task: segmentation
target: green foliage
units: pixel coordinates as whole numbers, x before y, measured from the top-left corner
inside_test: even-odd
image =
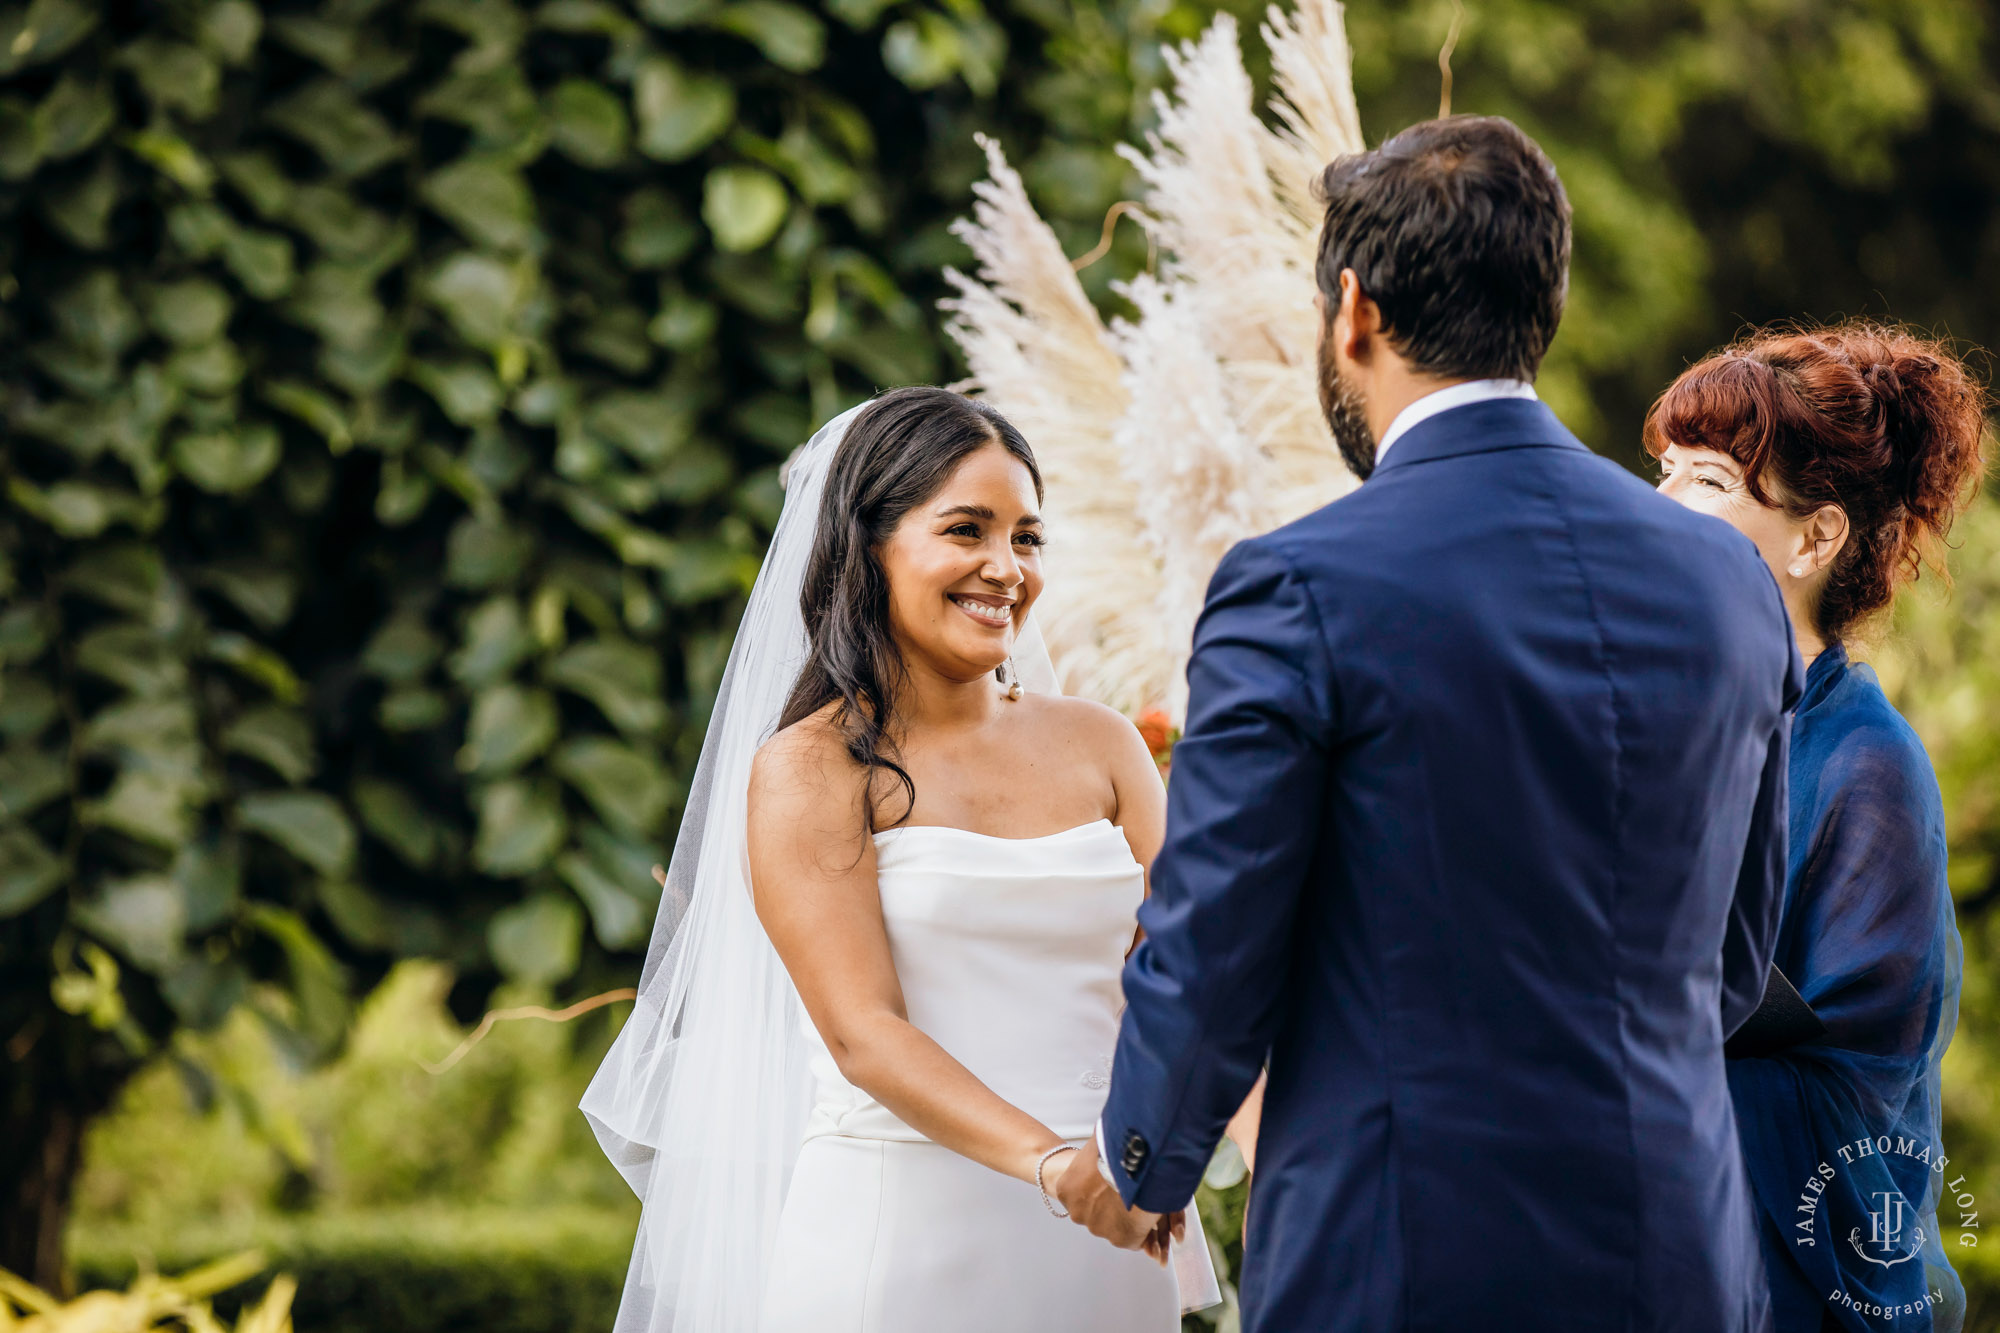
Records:
[[[156,1256],[167,1268],[251,1242],[300,1283],[291,1307],[296,1326],[307,1333],[445,1333],[472,1328],[494,1333],[596,1333],[613,1325],[630,1255],[634,1222],[614,1214],[561,1208],[533,1210],[398,1210],[351,1217],[260,1221],[251,1225],[200,1223],[163,1236],[108,1236],[83,1240],[76,1249],[79,1283],[88,1287],[122,1286],[139,1270],[138,1255]],[[231,1313],[257,1293],[248,1285],[216,1298],[217,1309]]]
[[[1943,0],[1916,6],[1861,0],[1689,4],[1681,0],[1554,6],[1535,0],[1467,2],[1452,59],[1454,112],[1508,115],[1544,145],[1563,176],[1576,213],[1570,302],[1541,384],[1545,395],[1579,434],[1634,466],[1643,410],[1687,360],[1730,338],[1744,321],[1886,312],[1926,324],[1949,322],[1960,335],[2000,342],[2000,326],[1967,277],[2000,263],[2000,244],[1965,228],[1966,191],[2000,180],[1990,153],[2000,122],[1991,87],[1996,12],[1988,0]],[[1454,0],[1351,0],[1347,14],[1364,125],[1372,141],[1438,110],[1438,53],[1453,25]]]
[[[453,978],[439,963],[399,964],[359,1009],[342,1055],[318,1069],[299,1069],[269,1025],[241,1008],[211,1034],[179,1033],[172,1056],[154,1062],[127,1085],[114,1109],[94,1125],[70,1234],[72,1262],[83,1286],[123,1286],[142,1261],[170,1270],[253,1247],[302,1282],[295,1315],[303,1330],[440,1330],[475,1327],[536,1333],[609,1328],[623,1282],[639,1210],[574,1107],[615,1029],[601,1014],[563,1025],[532,1021],[502,1022],[458,1063],[439,1075],[424,1069],[455,1048],[465,1033],[443,1005]],[[217,1301],[226,1311],[256,1292],[247,1285]]]
[[[357,989],[402,955],[449,957],[473,996],[497,979],[589,987],[630,969],[657,899],[644,867],[663,857],[740,606],[779,502],[778,466],[813,423],[884,384],[939,379],[944,368],[930,307],[946,233],[978,166],[972,127],[1014,126],[1067,227],[1090,232],[1123,178],[1111,146],[1129,135],[1160,24],[1198,11],[1115,5],[1079,28],[1061,6],[847,0],[812,9],[774,0],[422,0],[206,0],[138,7],[37,0],[0,21],[0,717],[0,1033],[28,1033],[37,1071],[9,1106],[11,1151],[32,1155],[54,1106],[89,1114],[180,1025],[208,1030],[246,1002],[305,1059],[337,1048]],[[1023,87],[1000,85],[1009,51],[1046,49]]]
[[[603,1014],[561,1025],[529,1020],[501,1023],[457,1064],[435,1075],[423,1063],[442,1061],[466,1034],[444,1005],[453,977],[441,963],[400,963],[359,1008],[340,1057],[318,1068],[299,1068],[284,1036],[250,1010],[241,1008],[212,1033],[180,1032],[168,1057],[153,1062],[124,1089],[116,1106],[91,1128],[86,1167],[78,1182],[72,1236],[83,1248],[103,1248],[105,1236],[146,1236],[161,1244],[192,1216],[248,1224],[260,1218],[358,1215],[369,1210],[438,1206],[533,1210],[553,1201],[608,1210],[629,1223],[637,1206],[575,1108],[615,1028]]]
[[[2000,980],[2000,806],[2000,499],[1990,495],[1975,503],[1953,531],[1952,586],[1930,577],[1900,600],[1892,632],[1869,655],[1891,697],[1917,729],[1938,773],[1951,852],[1951,873],[1966,961],[1957,1030],[1944,1067],[1945,1141],[1977,1194],[2000,1199]],[[1995,1296],[1994,1318],[2000,1321],[2000,1296]],[[1940,1217],[1951,1237],[1949,1213]]]

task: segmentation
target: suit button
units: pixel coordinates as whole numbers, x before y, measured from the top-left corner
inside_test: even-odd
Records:
[[[1136,1177],[1143,1168],[1150,1154],[1150,1148],[1146,1140],[1136,1131],[1129,1131],[1122,1145],[1121,1165],[1128,1177]]]

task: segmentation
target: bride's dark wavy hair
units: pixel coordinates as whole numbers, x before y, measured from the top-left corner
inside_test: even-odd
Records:
[[[906,820],[914,805],[916,786],[897,755],[894,698],[905,677],[905,662],[888,624],[889,586],[877,552],[907,514],[936,495],[967,455],[997,443],[1027,467],[1039,502],[1044,482],[1030,447],[1015,427],[990,406],[941,387],[907,387],[883,394],[852,420],[829,467],[799,603],[809,641],[809,654],[779,720],[780,731],[836,703],[830,719],[851,758],[867,772],[865,819],[869,833],[876,831],[876,783],[885,780],[902,788],[906,805],[891,826]]]

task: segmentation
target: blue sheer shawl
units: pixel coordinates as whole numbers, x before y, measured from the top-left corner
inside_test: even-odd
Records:
[[[1824,1037],[1774,1057],[1729,1060],[1728,1072],[1748,1173],[1759,1204],[1776,1333],[1818,1333],[1823,1327],[1956,1333],[1963,1320],[1964,1294],[1940,1243],[1935,1204],[1951,1173],[1940,1142],[1939,1065],[1956,1023],[1962,956],[1948,884],[1941,798],[1928,757],[1913,730],[1888,702],[1872,672],[1834,645],[1813,661],[1795,717],[1790,750],[1788,875],[1775,961],[1828,1027]]]

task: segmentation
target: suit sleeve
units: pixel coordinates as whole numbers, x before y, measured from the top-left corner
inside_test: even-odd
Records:
[[[1763,997],[1776,939],[1784,886],[1786,854],[1786,773],[1789,729],[1788,720],[1773,733],[1767,752],[1724,941],[1722,975],[1722,1032],[1725,1039],[1734,1033],[1757,1008]]]
[[[1112,1178],[1125,1202],[1158,1212],[1182,1208],[1191,1197],[1228,1120],[1252,1086],[1265,1061],[1290,963],[1290,943],[1302,889],[1321,831],[1332,713],[1332,685],[1321,622],[1309,591],[1282,556],[1251,542],[1234,549],[1217,570],[1196,633],[1189,668],[1189,719],[1172,758],[1167,839],[1153,869],[1150,897],[1139,913],[1145,935],[1122,975],[1127,1004],[1101,1128]]]
[[[1802,691],[1803,669],[1780,606],[1780,621],[1786,637],[1787,653],[1781,715],[1769,741],[1729,919],[1722,959],[1722,1033],[1726,1040],[1753,1014],[1763,996],[1779,929],[1786,880],[1788,807],[1787,780],[1791,715]]]

